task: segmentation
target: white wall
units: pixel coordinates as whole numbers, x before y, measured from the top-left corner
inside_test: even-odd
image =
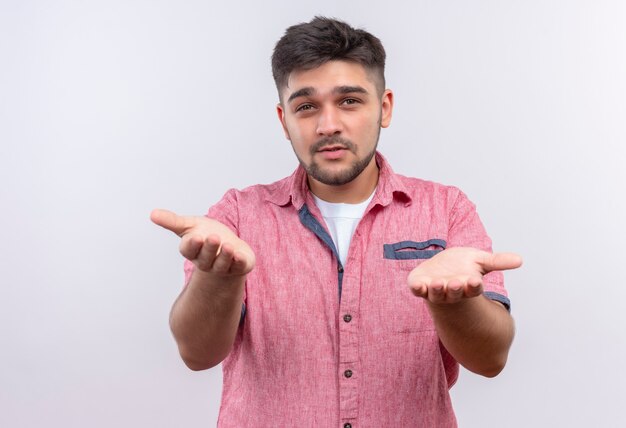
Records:
[[[211,426],[215,423],[220,395],[221,371],[192,373],[181,364],[167,326],[168,311],[182,284],[182,265],[176,237],[150,224],[147,216],[154,206],[189,214],[201,214],[228,188],[273,181],[291,172],[297,163],[274,115],[276,99],[269,64],[272,47],[287,26],[321,14],[342,18],[381,37],[388,52],[388,84],[397,94],[392,127],[382,133],[380,148],[398,172],[460,186],[476,203],[497,249],[517,251],[525,256],[524,268],[506,275],[518,331],[507,369],[491,381],[464,372],[452,393],[461,427],[552,427],[625,426],[622,408],[626,353],[623,275],[626,207],[624,202],[626,121],[626,7],[621,1],[452,1],[376,2],[323,0],[302,5],[294,2],[106,1],[0,1],[0,339],[0,425],[7,427]]]

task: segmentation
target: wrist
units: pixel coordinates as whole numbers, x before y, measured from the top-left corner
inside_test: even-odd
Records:
[[[444,316],[447,314],[453,314],[457,315],[464,312],[470,312],[476,308],[476,306],[480,304],[478,301],[480,296],[475,297],[467,297],[455,302],[431,302],[430,300],[426,300],[430,311],[433,316]]]
[[[241,275],[221,275],[211,272],[203,271],[199,269],[195,269],[188,285],[189,289],[195,292],[199,292],[210,298],[216,298],[214,297],[229,299],[233,298],[237,300],[241,299],[247,274]]]

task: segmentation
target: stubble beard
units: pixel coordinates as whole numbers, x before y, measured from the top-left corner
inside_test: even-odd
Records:
[[[362,158],[354,160],[347,168],[337,171],[333,171],[324,168],[317,162],[313,159],[309,165],[307,165],[300,161],[309,176],[324,184],[332,186],[340,186],[349,183],[358,177],[369,164],[374,156],[376,151],[377,143],[372,151]],[[330,137],[321,140],[311,147],[311,156],[314,157],[318,150],[325,146],[338,144],[356,155],[357,153],[357,148],[351,141],[338,137]]]
[[[334,172],[323,168],[315,161],[315,156],[317,152],[325,146],[338,145],[357,155],[357,148],[355,144],[348,140],[336,135],[329,137],[325,137],[316,142],[310,149],[310,153],[312,160],[310,164],[307,164],[297,156],[300,163],[310,177],[326,185],[335,186],[340,186],[349,183],[358,177],[365,169],[369,164],[375,155],[380,134],[380,128],[379,126],[374,146],[371,152],[361,159],[357,158],[350,166],[342,170]]]

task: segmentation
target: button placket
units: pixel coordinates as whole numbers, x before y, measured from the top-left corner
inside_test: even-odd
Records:
[[[342,274],[345,288],[342,294],[338,316],[339,328],[339,363],[340,371],[337,373],[339,377],[340,411],[340,421],[353,425],[353,421],[358,417],[358,401],[360,380],[359,372],[359,360],[358,356],[359,348],[358,324],[359,302],[359,289],[360,269],[354,256],[359,253],[352,248],[348,263],[352,267]]]

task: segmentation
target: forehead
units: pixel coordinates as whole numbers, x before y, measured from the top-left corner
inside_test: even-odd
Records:
[[[331,93],[333,89],[342,86],[360,86],[371,93],[375,93],[375,83],[371,72],[358,63],[346,61],[329,61],[315,68],[306,70],[296,70],[290,73],[286,87],[283,88],[282,95],[283,100],[288,100],[291,94],[303,88],[310,88],[314,89],[316,93],[322,94]]]

